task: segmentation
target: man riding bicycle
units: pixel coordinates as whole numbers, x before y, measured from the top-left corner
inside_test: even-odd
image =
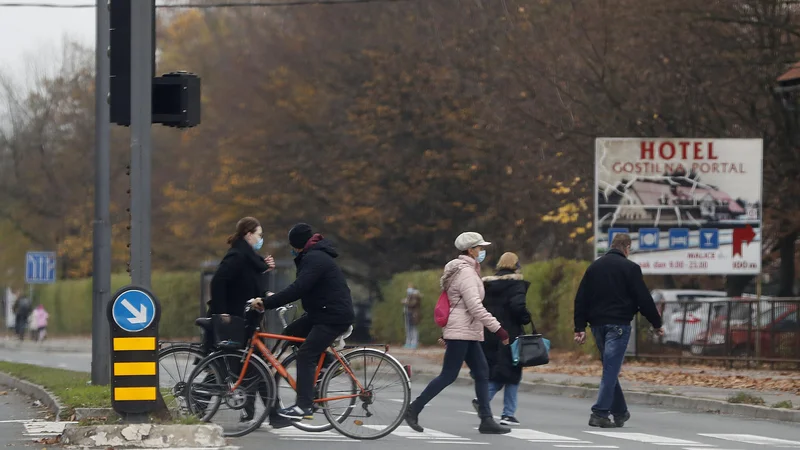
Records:
[[[315,376],[315,371],[321,355],[354,323],[355,317],[350,290],[341,269],[334,260],[338,255],[331,243],[320,234],[315,234],[307,223],[298,223],[290,230],[288,236],[297,269],[295,281],[285,289],[275,294],[267,293],[267,298],[263,299],[264,309],[275,309],[300,299],[305,314],[287,327],[286,334],[306,338],[297,353],[296,404],[277,412],[279,416],[295,421],[313,419],[313,407]]]

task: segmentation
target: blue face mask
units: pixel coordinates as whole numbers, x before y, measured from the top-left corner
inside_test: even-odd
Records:
[[[263,238],[260,238],[258,242],[257,243],[253,245],[254,250],[258,251],[259,250],[260,250],[263,244]]]
[[[299,253],[294,249],[292,249],[291,252],[292,256],[296,258],[297,257]]]
[[[408,288],[407,291],[407,295],[409,295],[409,296],[413,294],[414,293],[414,289],[412,288]]]
[[[481,250],[478,255],[477,260],[478,263],[482,263],[485,259],[486,255],[486,250]]]

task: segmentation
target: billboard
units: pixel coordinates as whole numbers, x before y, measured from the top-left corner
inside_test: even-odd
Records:
[[[595,153],[595,243],[597,256],[606,252],[615,232],[629,233],[633,241],[630,259],[638,263],[645,274],[695,274],[701,275],[759,274],[761,269],[762,191],[762,165],[763,141],[759,139],[597,138]]]

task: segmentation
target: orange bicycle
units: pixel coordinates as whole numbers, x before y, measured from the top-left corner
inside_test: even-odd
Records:
[[[185,386],[185,396],[191,412],[207,422],[212,420],[223,428],[225,436],[236,437],[245,435],[260,427],[272,409],[281,404],[280,393],[293,395],[296,388],[295,378],[290,372],[294,367],[296,348],[306,339],[263,332],[257,327],[243,350],[220,350],[209,355],[197,364]],[[316,371],[314,410],[316,415],[324,416],[324,423],[292,422],[298,429],[312,432],[325,431],[334,428],[343,435],[353,439],[379,439],[391,433],[401,424],[410,401],[410,377],[407,369],[388,353],[388,346],[343,346],[339,349],[335,343],[320,358]],[[226,427],[224,414],[229,410],[234,412],[233,424]],[[276,340],[277,344],[271,350],[263,342],[267,339]],[[281,361],[280,357],[290,346],[293,353]],[[284,348],[276,355],[276,351],[282,342]],[[279,381],[286,389],[278,392]]]

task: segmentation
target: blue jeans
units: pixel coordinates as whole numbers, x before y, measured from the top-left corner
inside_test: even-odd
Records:
[[[610,415],[619,416],[624,415],[628,410],[618,378],[620,373],[631,332],[631,325],[603,325],[590,327],[599,350],[603,368],[598,397],[596,404],[592,407],[592,411],[596,416],[606,417]]]
[[[408,409],[418,414],[435,397],[443,390],[457,379],[462,365],[466,362],[471,371],[474,380],[476,396],[479,404],[478,413],[480,418],[491,418],[492,414],[490,406],[489,389],[489,367],[479,341],[453,340],[446,340],[446,349],[441,373],[427,385],[427,386],[411,404]]]
[[[519,384],[505,384],[493,381],[489,381],[489,396],[490,400],[493,399],[497,392],[505,388],[504,395],[504,404],[502,416],[509,417],[514,417],[517,407],[517,401]]]

